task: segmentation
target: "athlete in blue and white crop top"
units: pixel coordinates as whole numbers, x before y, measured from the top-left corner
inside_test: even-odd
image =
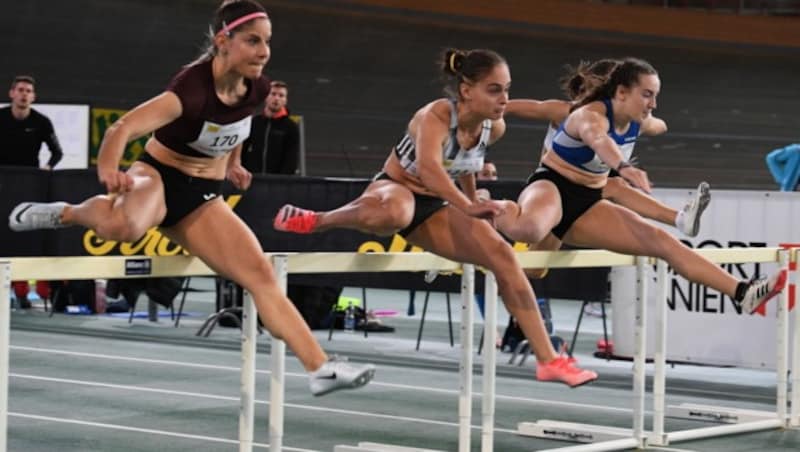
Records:
[[[482,128],[477,144],[469,149],[461,148],[457,140],[458,120],[456,102],[450,99],[451,108],[449,136],[442,149],[442,161],[446,171],[453,179],[466,174],[475,174],[481,170],[489,144],[492,128],[492,121],[488,119],[483,121]],[[394,148],[394,153],[404,169],[413,176],[418,176],[416,160],[416,145],[414,139],[407,131]]]
[[[584,143],[581,139],[569,135],[566,129],[567,122],[563,121],[552,138],[551,148],[546,150],[541,163],[560,173],[573,182],[593,188],[603,188],[610,168],[591,147]],[[637,121],[631,121],[626,131],[621,134],[617,133],[614,127],[614,116],[613,107],[609,98],[601,100],[605,107],[605,115],[609,123],[607,134],[614,142],[622,153],[623,160],[628,161],[633,153],[636,141],[641,131],[641,123]]]
[[[598,174],[608,173],[610,169],[590,147],[583,143],[580,139],[571,137],[565,130],[562,122],[552,141],[552,151],[567,163],[582,170]],[[627,131],[621,135],[616,133],[613,126],[613,109],[610,99],[603,99],[606,109],[606,115],[609,121],[609,127],[608,134],[619,147],[626,161],[630,159],[640,130],[640,123],[632,121]]]

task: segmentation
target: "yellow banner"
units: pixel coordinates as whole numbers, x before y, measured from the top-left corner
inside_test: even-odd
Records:
[[[135,242],[121,242],[110,240],[105,240],[99,237],[94,230],[87,230],[83,237],[83,247],[89,255],[98,256],[113,254],[118,254],[126,256],[131,255],[164,256],[169,256],[176,255],[181,253],[189,255],[182,247],[172,242],[155,227],[148,230],[142,238]],[[226,202],[233,210],[241,199],[243,195],[232,195],[227,198]]]
[[[128,111],[120,109],[96,108],[92,108],[91,113],[90,160],[90,165],[96,165],[100,146],[106,130],[117,120]],[[137,139],[127,145],[120,164],[123,167],[128,167],[137,160],[140,155],[149,136],[145,136]]]

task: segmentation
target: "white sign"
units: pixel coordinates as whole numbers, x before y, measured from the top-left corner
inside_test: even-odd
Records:
[[[31,107],[50,119],[64,154],[63,159],[57,164],[55,169],[88,169],[90,107],[86,105],[72,104],[52,104],[34,103]],[[46,144],[42,144],[39,155],[40,167],[45,167],[51,155]],[[9,104],[0,104],[1,108]]]
[[[739,313],[729,297],[715,290],[689,282],[670,270],[667,294],[668,299],[667,360],[774,369],[776,357],[776,302],[768,303],[766,316]],[[700,233],[696,238],[685,239],[673,228],[661,225],[692,248],[773,247],[786,243],[800,243],[800,196],[800,192],[767,192],[716,190],[712,186],[711,203],[702,218]],[[610,278],[612,290],[614,355],[634,356],[633,334],[635,321],[635,269],[628,267],[613,268]],[[757,275],[770,275],[777,270],[779,264],[723,264],[724,268],[738,279],[748,279]],[[652,356],[654,337],[655,289],[656,285],[654,269],[649,269],[648,286],[648,356]],[[689,197],[689,190],[662,189],[653,191],[655,197],[670,206],[680,208]]]

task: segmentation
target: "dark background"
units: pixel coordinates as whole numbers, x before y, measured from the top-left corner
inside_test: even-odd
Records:
[[[305,117],[309,175],[368,177],[377,171],[414,110],[441,94],[434,61],[440,49],[449,46],[464,48],[489,47],[508,58],[514,82],[511,97],[560,98],[557,82],[564,65],[603,57],[636,56],[649,60],[660,72],[662,87],[657,114],[667,120],[671,130],[663,137],[641,140],[636,153],[656,184],[662,187],[690,187],[705,179],[715,188],[776,189],[762,158],[768,151],[800,140],[800,118],[796,109],[800,95],[800,49],[741,45],[559,29],[540,25],[474,19],[458,20],[439,15],[354,6],[338,1],[264,2],[273,21],[272,58],[267,68],[268,75],[290,83],[290,108]],[[30,0],[4,3],[0,23],[0,42],[4,42],[4,55],[0,63],[0,83],[18,73],[32,73],[40,83],[37,87],[40,102],[81,102],[97,107],[130,108],[160,92],[174,72],[200,54],[207,25],[219,1],[201,0]],[[530,172],[539,153],[545,125],[511,121],[506,137],[491,150],[490,158],[498,164],[501,178],[521,180]]]

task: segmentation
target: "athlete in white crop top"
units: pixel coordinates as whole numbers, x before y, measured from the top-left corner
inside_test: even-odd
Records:
[[[380,235],[390,235],[399,231],[410,243],[454,261],[477,264],[489,269],[496,275],[504,303],[511,314],[517,318],[537,357],[537,379],[547,381],[558,381],[577,386],[597,379],[596,373],[579,369],[573,362],[557,355],[548,336],[531,286],[517,262],[512,248],[487,221],[500,213],[498,201],[478,199],[474,174],[481,169],[486,148],[500,138],[505,130],[503,116],[511,81],[508,66],[503,58],[489,50],[462,51],[450,48],[442,57],[440,66],[447,77],[449,99],[439,99],[426,105],[416,112],[408,124],[405,135],[391,152],[381,172],[358,199],[332,211],[314,212],[289,205],[282,206],[273,223],[277,230],[299,233],[313,233],[335,228],[349,228]],[[453,182],[456,177],[461,189]]]
[[[516,203],[508,202],[502,215],[496,219],[497,228],[512,239],[528,243],[538,243],[552,231],[566,242],[579,247],[599,248],[632,255],[657,257],[665,260],[681,275],[690,280],[710,287],[728,296],[745,313],[763,312],[764,304],[782,290],[786,282],[786,271],[779,271],[770,277],[751,282],[738,280],[718,266],[696,253],[671,235],[647,222],[638,214],[601,198],[597,182],[608,175],[595,173],[576,167],[569,159],[548,150],[545,156],[544,165],[532,177]],[[583,95],[560,127],[563,132],[595,153],[608,167],[615,168],[627,181],[645,191],[650,192],[650,182],[645,172],[632,166],[624,159],[618,142],[635,121],[641,123],[651,117],[660,89],[660,80],[654,68],[643,60],[629,58],[619,62],[606,77],[598,78],[599,82]]]

